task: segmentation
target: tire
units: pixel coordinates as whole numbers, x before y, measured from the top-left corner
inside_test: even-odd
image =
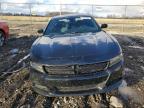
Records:
[[[1,30],[0,32],[0,47],[2,47],[4,45],[5,41],[5,37],[3,32]]]

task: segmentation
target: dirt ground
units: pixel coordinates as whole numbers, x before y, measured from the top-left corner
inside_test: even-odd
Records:
[[[122,101],[123,107],[126,108],[144,108],[144,37],[136,36],[114,35],[117,39],[122,47],[124,55],[125,63],[125,71],[124,78],[127,83],[127,86],[122,89],[117,90],[113,91],[112,92],[107,94],[107,97],[108,103],[102,102],[101,97],[98,95],[85,96],[69,97],[59,97],[51,98],[42,96],[38,94],[33,91],[31,85],[32,85],[30,80],[29,79],[29,70],[30,69],[26,68],[17,73],[3,75],[2,72],[7,70],[14,65],[15,65],[18,60],[22,58],[29,53],[30,48],[32,44],[37,37],[37,36],[32,35],[26,36],[28,35],[21,35],[17,36],[12,35],[12,36],[8,41],[7,45],[6,45],[2,48],[0,48],[0,108],[54,108],[109,108],[113,108],[115,107],[111,105],[111,97],[115,97]],[[10,50],[17,48],[18,52],[14,54]]]

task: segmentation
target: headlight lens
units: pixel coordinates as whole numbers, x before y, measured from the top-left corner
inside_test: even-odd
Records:
[[[109,67],[114,66],[112,65],[116,64],[122,60],[123,60],[123,54],[121,52],[121,54],[115,57],[110,60],[110,64]]]
[[[34,62],[30,62],[31,67],[40,72],[43,72],[44,74],[43,66],[40,64]]]

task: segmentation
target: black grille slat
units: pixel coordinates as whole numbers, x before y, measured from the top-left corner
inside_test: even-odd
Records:
[[[92,64],[84,65],[80,65],[79,73],[87,73],[96,72],[104,70],[107,66],[107,62],[103,62],[103,63]]]
[[[45,71],[49,74],[52,75],[69,75],[82,74],[86,74],[100,71],[104,70],[107,66],[108,62],[102,62],[104,63],[89,64],[81,65],[77,65],[73,66],[75,65],[60,66],[44,66]]]
[[[63,70],[67,69],[71,69],[73,67],[71,66],[48,66],[49,69],[65,69]]]
[[[74,73],[74,68],[73,70],[72,66],[45,66],[45,69],[48,74],[53,75],[73,75]]]

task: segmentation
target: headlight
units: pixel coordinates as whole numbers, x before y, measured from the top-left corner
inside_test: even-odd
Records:
[[[115,57],[110,60],[110,64],[109,67],[114,66],[112,65],[116,64],[122,60],[123,60],[123,57],[122,52],[121,54]]]
[[[34,62],[30,62],[31,67],[40,72],[43,72],[44,74],[43,66],[40,64]]]

